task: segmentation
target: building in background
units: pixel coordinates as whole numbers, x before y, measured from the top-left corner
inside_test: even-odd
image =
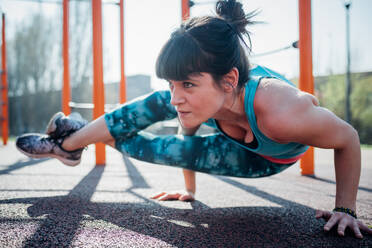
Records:
[[[154,90],[151,87],[151,77],[148,75],[139,74],[137,75],[127,76],[126,81],[126,91],[127,101],[129,101],[135,98],[149,93]],[[119,82],[114,82],[116,83],[106,83],[105,86],[105,102],[111,104],[115,104],[119,102]]]
[[[11,135],[17,135],[28,132],[44,132],[47,124],[51,116],[55,113],[61,110],[61,90],[49,90],[33,93],[29,92],[22,95],[9,97],[9,126]],[[87,80],[71,88],[71,101],[78,104],[82,103],[89,108],[72,108],[72,112],[76,112],[81,113],[82,117],[90,121],[92,120],[92,106],[93,87],[88,78]],[[134,75],[127,77],[127,101],[131,100],[139,96],[150,93],[152,91],[151,84],[151,77],[148,75]],[[114,83],[108,83],[104,85],[105,89],[105,103],[112,108],[118,106],[119,100],[119,82]]]

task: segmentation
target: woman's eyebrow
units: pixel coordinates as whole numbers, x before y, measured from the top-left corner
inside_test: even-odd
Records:
[[[200,75],[190,75],[188,79],[182,80],[183,81],[192,81],[199,82],[200,80]]]

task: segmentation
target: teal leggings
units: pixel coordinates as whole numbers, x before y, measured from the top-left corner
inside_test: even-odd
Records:
[[[115,140],[116,148],[125,155],[144,161],[152,163],[179,167],[210,174],[239,177],[251,178],[264,177],[279,173],[293,164],[280,164],[271,162],[256,154],[230,141],[221,133],[198,136],[168,135],[155,135],[141,130],[154,123],[175,118],[177,114],[174,107],[170,104],[170,91],[158,91],[148,95],[134,100],[125,104],[109,113],[104,116],[109,131]]]

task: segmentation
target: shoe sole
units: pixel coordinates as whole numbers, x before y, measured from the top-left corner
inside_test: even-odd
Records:
[[[47,126],[46,130],[46,134],[52,137],[57,128],[56,121],[58,119],[64,116],[65,115],[61,112],[57,112],[59,113],[54,114],[52,118],[50,120]]]
[[[71,160],[63,158],[60,156],[53,154],[44,154],[46,155],[40,154],[32,154],[28,153],[17,147],[17,150],[24,154],[25,155],[32,158],[37,158],[37,159],[50,157],[55,158],[59,160],[64,164],[72,167],[78,165],[81,161],[81,159],[77,160]]]

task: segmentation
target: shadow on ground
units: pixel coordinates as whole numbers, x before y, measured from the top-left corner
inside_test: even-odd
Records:
[[[0,204],[28,204],[27,212],[31,219],[14,218],[10,219],[0,219],[0,223],[24,224],[31,221],[37,221],[38,225],[23,243],[23,247],[76,246],[84,246],[96,240],[103,246],[147,246],[153,242],[151,246],[204,247],[254,247],[258,246],[281,247],[372,247],[372,236],[366,237],[362,240],[357,240],[349,233],[348,237],[338,237],[334,231],[327,234],[323,232],[324,221],[314,219],[315,210],[300,204],[275,196],[251,186],[245,185],[231,178],[221,177],[216,178],[242,190],[280,205],[280,207],[249,207],[211,208],[198,201],[184,204],[191,204],[192,209],[179,209],[164,207],[135,193],[132,189],[139,188],[148,188],[146,181],[130,161],[124,158],[132,185],[127,191],[141,199],[145,203],[113,203],[107,202],[99,203],[90,201],[104,171],[105,167],[95,167],[66,196],[46,197],[20,198],[1,200]]]
[[[27,166],[27,167],[39,164],[45,161],[49,160],[49,158],[46,158],[42,159],[30,159],[26,161],[20,160],[10,166],[5,169],[0,170],[0,175],[8,174],[12,172],[13,171],[21,169]]]

